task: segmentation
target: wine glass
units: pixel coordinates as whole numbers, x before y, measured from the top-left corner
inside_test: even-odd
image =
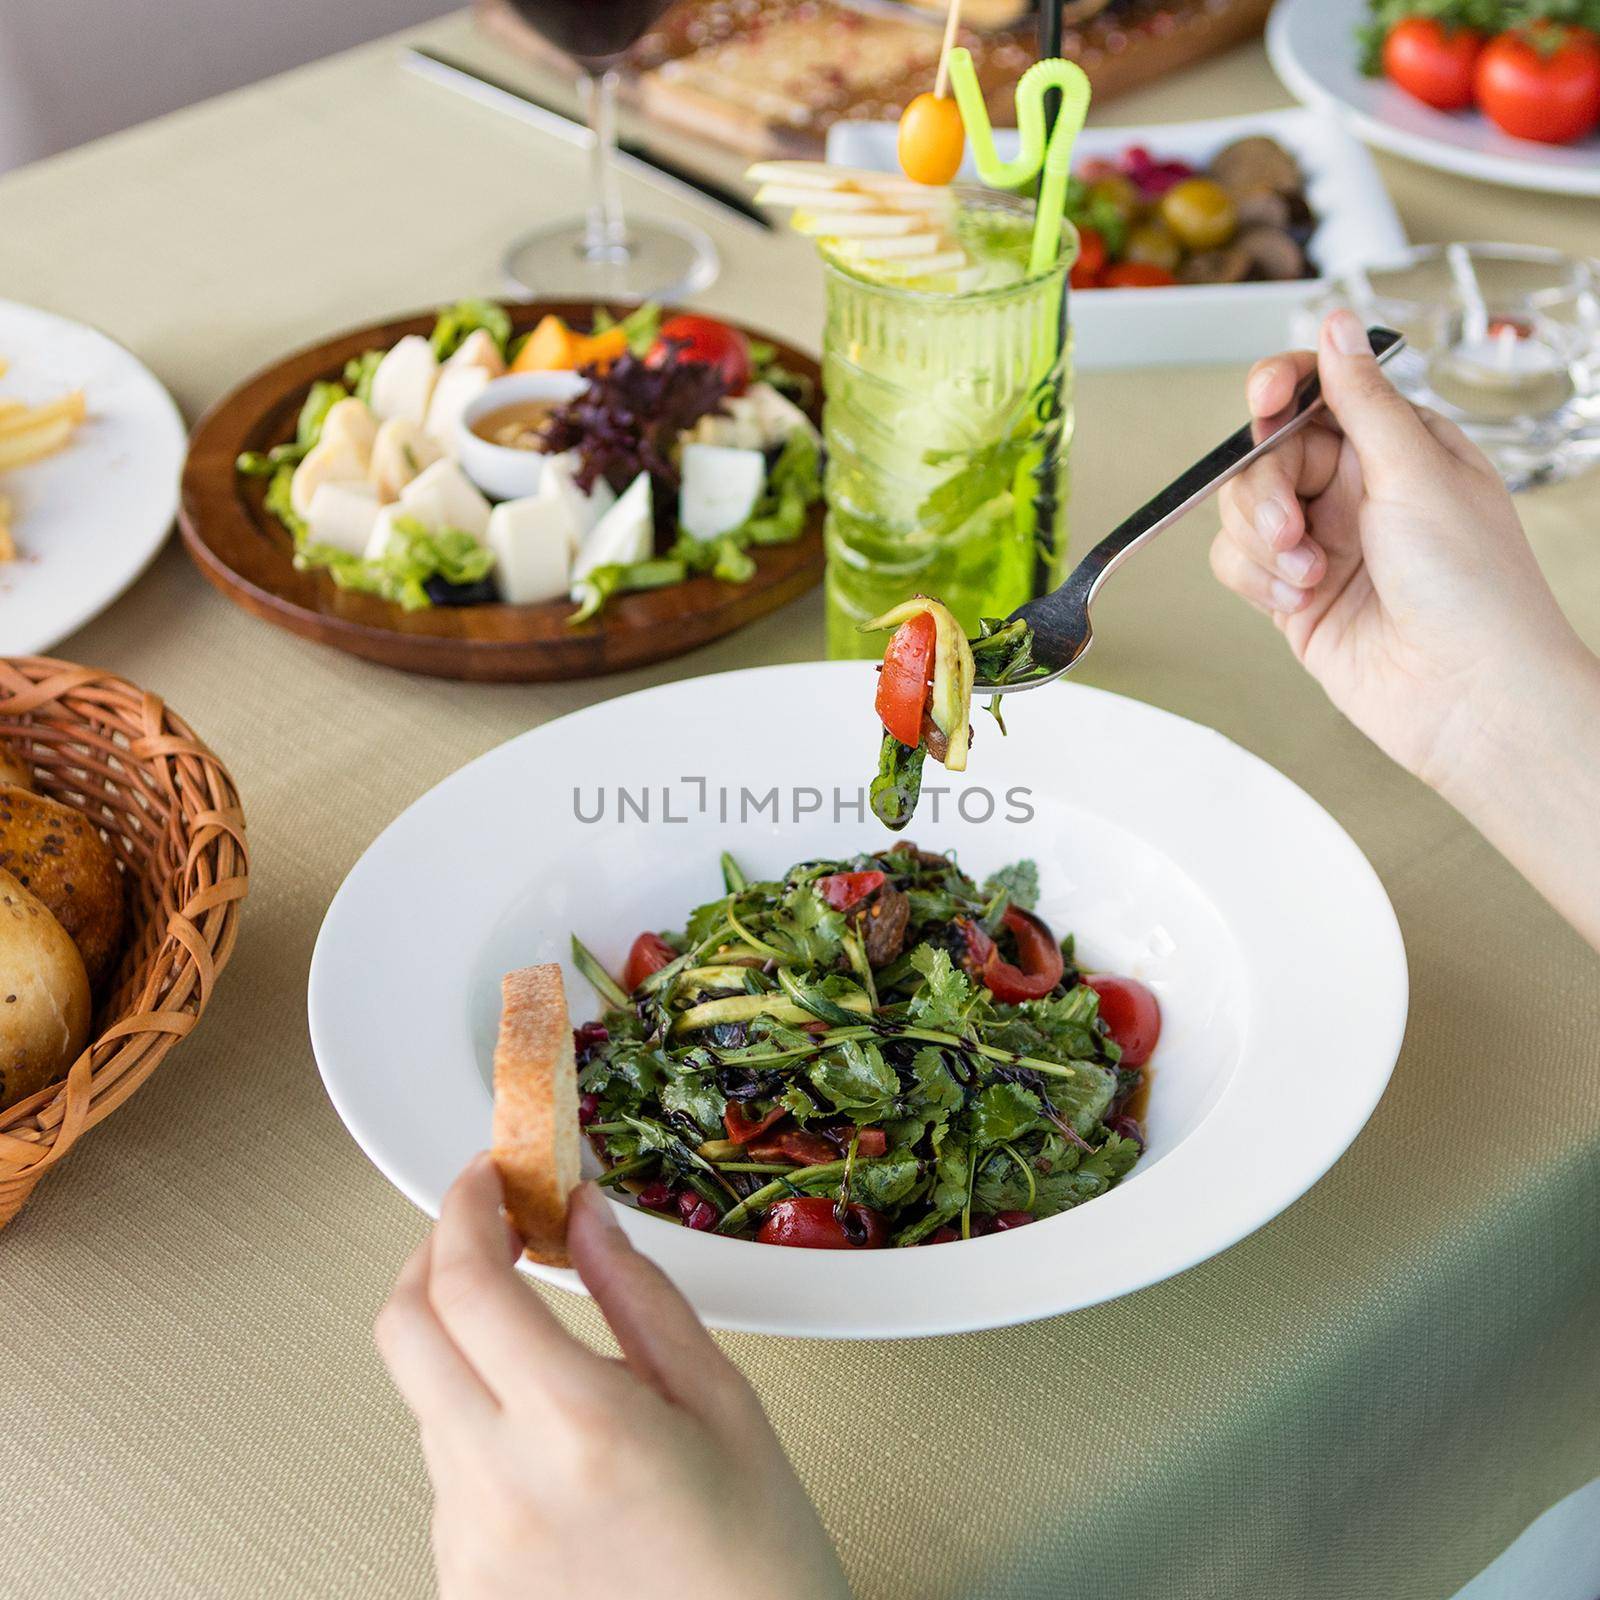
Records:
[[[512,246],[503,263],[508,277],[525,292],[549,295],[574,294],[626,300],[678,297],[704,289],[717,277],[718,259],[712,240],[697,227],[660,218],[624,217],[615,165],[618,64],[625,51],[667,10],[674,0],[510,0],[517,11],[551,43],[577,61],[583,109],[591,134],[591,199],[586,217],[564,219],[529,233]]]

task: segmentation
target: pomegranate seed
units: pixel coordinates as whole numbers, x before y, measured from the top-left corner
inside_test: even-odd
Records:
[[[699,1231],[708,1231],[714,1228],[719,1219],[716,1208],[699,1196],[689,1192],[679,1197],[679,1211],[684,1224],[691,1229]]]
[[[993,1231],[1008,1231],[1034,1222],[1035,1218],[1029,1212],[1020,1210],[1010,1210],[996,1214],[993,1220]]]
[[[647,1184],[638,1192],[637,1201],[640,1207],[654,1211],[667,1212],[677,1208],[678,1198],[673,1189],[663,1181],[657,1180]]]
[[[587,1127],[597,1119],[599,1108],[599,1096],[593,1093],[583,1093],[579,1099],[578,1119],[581,1127]]]

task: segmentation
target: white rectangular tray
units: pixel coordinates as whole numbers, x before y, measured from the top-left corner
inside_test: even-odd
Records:
[[[1406,246],[1405,233],[1369,152],[1332,118],[1310,109],[1295,109],[1192,122],[1084,129],[1075,156],[1115,158],[1130,144],[1144,144],[1157,158],[1178,157],[1202,167],[1231,141],[1252,133],[1272,136],[1296,157],[1307,177],[1307,199],[1319,222],[1308,249],[1323,277],[1295,282],[1087,290],[1070,295],[1075,361],[1081,369],[1252,360],[1293,343],[1295,311],[1326,289],[1328,279],[1396,254]],[[897,168],[895,123],[842,122],[830,129],[826,155],[835,163],[884,170]],[[1016,154],[1016,132],[998,129],[995,142],[1003,159]],[[976,180],[969,158],[963,176]]]

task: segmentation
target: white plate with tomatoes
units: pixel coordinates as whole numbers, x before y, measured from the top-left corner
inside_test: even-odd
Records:
[[[1038,914],[1058,936],[1073,931],[1084,968],[1134,977],[1156,993],[1161,1012],[1138,1165],[1111,1192],[1035,1224],[926,1248],[797,1249],[716,1235],[626,1206],[619,1213],[632,1239],[666,1269],[712,1326],[804,1336],[880,1339],[950,1333],[1036,1320],[1124,1295],[1198,1264],[1266,1224],[1315,1183],[1358,1135],[1385,1089],[1404,1034],[1408,992],[1404,946],[1385,891],[1359,849],[1324,810],[1286,778],[1214,731],[1120,696],[1070,683],[1015,699],[1004,738],[984,719],[965,775],[930,770],[910,836],[921,848],[949,851],[977,878],[1024,857],[1039,868]],[[329,910],[313,959],[308,996],[312,1043],[328,1092],[356,1141],[398,1188],[431,1215],[458,1171],[490,1138],[492,1065],[502,973],[535,962],[560,961],[575,1025],[602,1009],[572,956],[574,934],[615,975],[642,930],[681,928],[688,910],[720,892],[719,855],[727,850],[752,878],[781,876],[793,863],[881,849],[890,838],[865,805],[879,745],[871,665],[857,662],[768,667],[670,684],[599,704],[521,736],[456,773],[398,817],[355,866]],[[571,1271],[531,1268],[549,1284],[581,1291]]]
[[[1278,0],[1267,26],[1267,48],[1274,68],[1289,90],[1306,103],[1335,113],[1363,140],[1430,167],[1509,186],[1572,195],[1600,196],[1600,37],[1575,28],[1563,43],[1504,35],[1485,40],[1458,31],[1453,35],[1427,19],[1407,19],[1389,37],[1385,58],[1390,75],[1364,75],[1357,31],[1370,15],[1364,0]]]

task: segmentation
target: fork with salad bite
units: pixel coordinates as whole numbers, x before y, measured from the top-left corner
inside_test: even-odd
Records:
[[[1229,436],[1124,521],[1088,553],[1059,588],[1016,609],[1001,626],[972,641],[974,692],[1009,694],[1036,688],[1060,678],[1074,667],[1092,644],[1091,606],[1107,580],[1136,551],[1220,489],[1228,481],[1312,421],[1326,406],[1315,373],[1301,383],[1291,404],[1274,417],[1253,421]],[[1376,325],[1367,330],[1373,354],[1380,363],[1387,362],[1405,346],[1402,334]]]

